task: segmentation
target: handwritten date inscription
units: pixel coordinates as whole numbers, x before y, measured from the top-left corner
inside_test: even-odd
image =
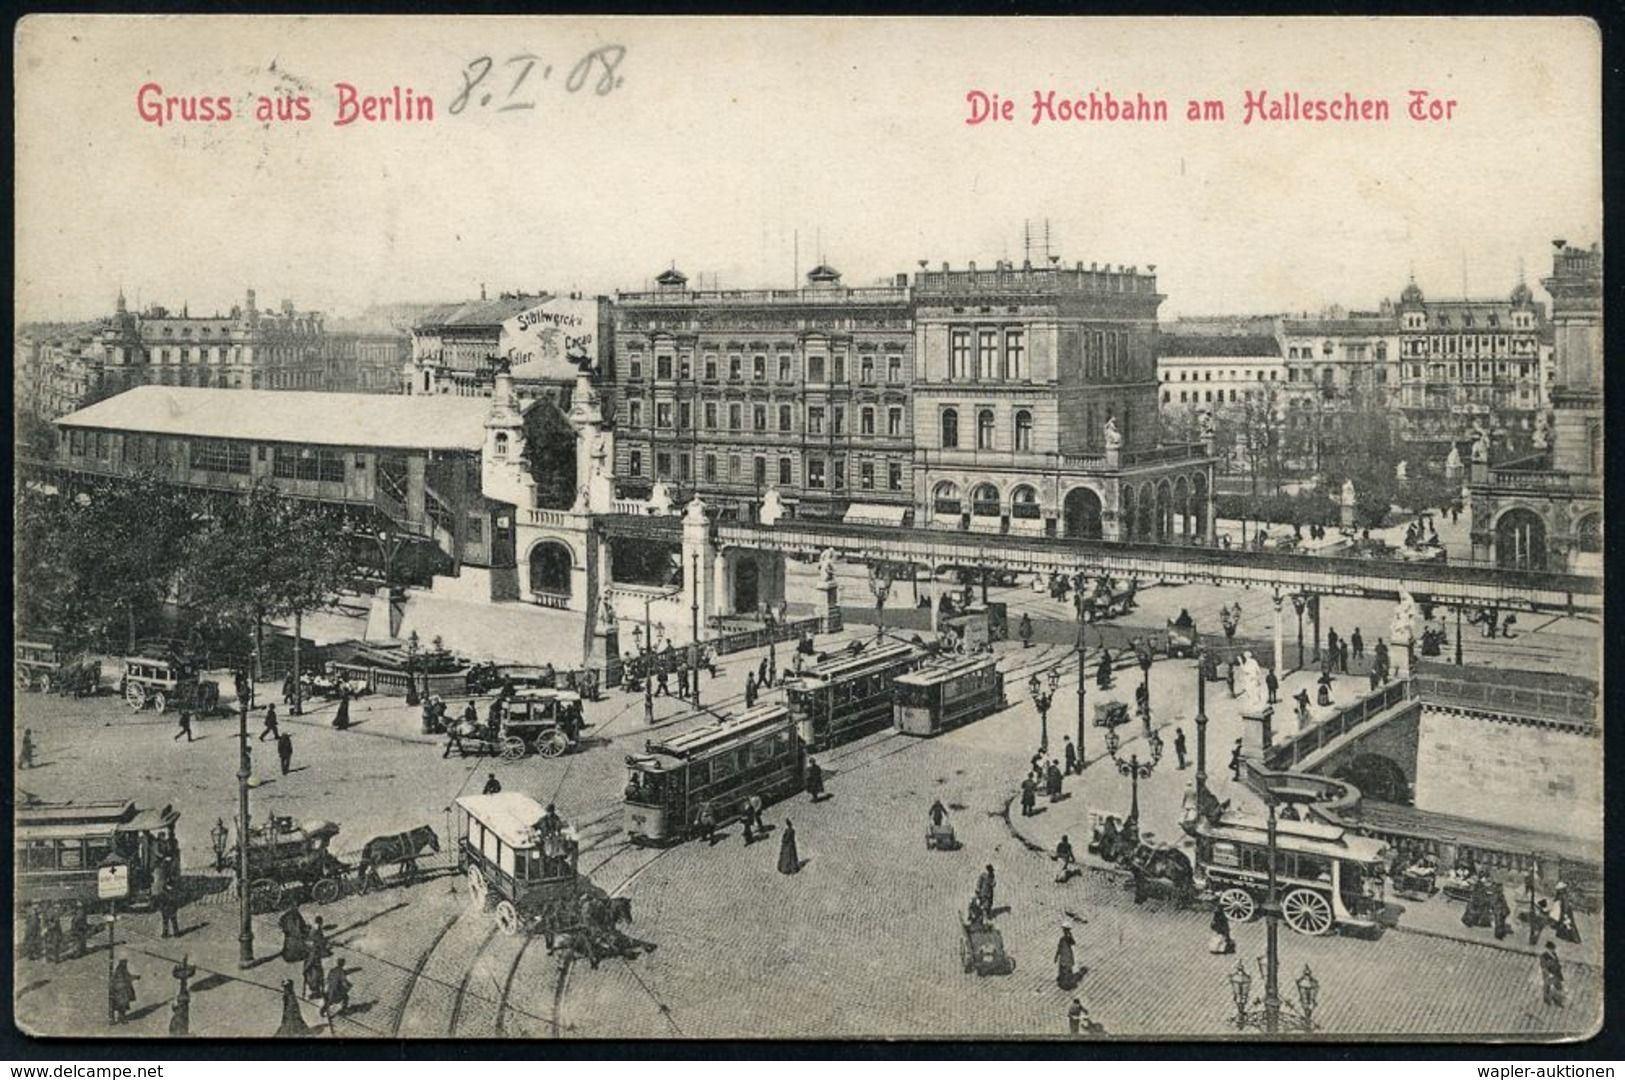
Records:
[[[470,107],[500,112],[536,109],[540,89],[553,78],[554,67],[541,57],[528,52],[511,56],[500,62],[490,56],[480,56],[466,64],[462,71],[463,86],[447,109],[453,115],[461,114]],[[620,45],[604,45],[586,52],[569,70],[563,81],[566,92],[574,94],[590,87],[597,96],[609,95],[625,82],[620,72],[627,49]]]

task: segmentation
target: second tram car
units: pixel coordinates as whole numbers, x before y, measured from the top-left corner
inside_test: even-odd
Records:
[[[1276,878],[1282,918],[1297,933],[1319,936],[1337,928],[1372,930],[1380,926],[1386,907],[1379,888],[1389,852],[1380,840],[1351,833],[1339,826],[1308,821],[1279,821],[1276,838]],[[1214,824],[1204,821],[1196,825],[1198,887],[1216,894],[1218,904],[1232,921],[1243,922],[1255,917],[1266,897],[1269,866],[1268,824],[1260,819],[1228,816]]]
[[[807,752],[819,752],[879,731],[893,723],[893,680],[919,667],[930,654],[925,649],[907,642],[894,641],[872,646],[855,655],[837,657],[808,668],[787,685],[787,699],[802,743]]]
[[[29,802],[15,807],[15,867],[17,897],[24,902],[75,900],[96,900],[98,869],[109,856],[117,855],[129,866],[130,900],[137,905],[150,901],[153,873],[159,858],[173,858],[179,866],[179,850],[174,831],[180,815],[169,805],[159,809],[139,809],[133,801]]]
[[[628,832],[635,842],[659,844],[679,841],[695,830],[702,804],[709,803],[713,819],[720,822],[732,816],[753,794],[769,804],[802,790],[804,758],[794,719],[785,705],[762,705],[724,721],[705,724],[658,742],[648,742],[645,753],[626,756],[631,776],[624,796],[630,820]]]
[[[936,661],[894,679],[894,719],[897,730],[907,734],[928,736],[974,721],[1006,707],[1004,677],[991,654]]]

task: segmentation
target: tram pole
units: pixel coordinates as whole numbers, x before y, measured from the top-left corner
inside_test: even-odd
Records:
[[[248,735],[248,701],[246,695],[239,700],[239,735],[240,745],[238,777],[239,800],[238,847],[239,968],[250,967],[254,959],[253,944],[253,932],[250,907],[250,883],[248,831],[250,822],[249,809],[250,747]]]
[[[1197,741],[1196,746],[1196,775],[1197,809],[1199,816],[1203,811],[1203,795],[1206,790],[1207,777],[1206,766],[1206,730],[1208,719],[1205,710],[1205,677],[1200,652],[1196,674],[1197,678],[1197,710],[1195,720]]]
[[[1272,798],[1268,806],[1267,833],[1269,859],[1267,901],[1264,907],[1266,922],[1266,976],[1264,1006],[1265,1031],[1269,1034],[1276,1034],[1279,1029],[1280,1014],[1278,936],[1280,916],[1277,880],[1277,817],[1275,804]]]
[[[1074,595],[1078,610],[1078,676],[1077,699],[1077,748],[1080,774],[1087,765],[1087,757],[1085,749],[1086,722],[1086,696],[1087,674],[1086,666],[1087,609],[1082,591],[1083,575],[1081,571],[1077,575]]]
[[[690,652],[690,663],[692,682],[692,704],[697,709],[700,704],[700,648],[699,592],[701,587],[699,564],[699,556],[697,552],[692,556],[693,574],[691,589],[691,619],[692,641]]]

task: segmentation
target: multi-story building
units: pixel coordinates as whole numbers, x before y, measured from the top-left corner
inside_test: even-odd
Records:
[[[1347,445],[1345,438],[1351,418],[1365,410],[1389,410],[1398,381],[1399,325],[1392,303],[1385,300],[1376,312],[1345,311],[1334,306],[1314,315],[1283,318],[1280,339],[1286,366],[1280,404],[1283,448],[1289,462],[1298,468],[1318,474],[1324,466],[1328,449]]]
[[[706,502],[742,510],[760,502],[774,488],[787,512],[797,515],[899,520],[915,496],[910,386],[915,379],[914,340],[906,278],[883,287],[847,287],[835,269],[822,264],[807,273],[805,288],[785,290],[690,290],[687,277],[673,267],[658,276],[654,291],[616,294],[614,306],[614,351],[609,373],[615,395],[616,477],[633,493],[663,481],[679,495],[698,492]]]
[[[1572,248],[1557,240],[1552,275],[1540,282],[1552,299],[1553,369],[1550,424],[1539,414],[1530,441],[1533,453],[1513,460],[1497,461],[1492,432],[1486,429],[1471,453],[1470,488],[1474,556],[1511,568],[1601,571],[1603,446],[1602,385],[1603,380],[1602,257],[1598,247]],[[1519,336],[1520,350],[1495,366],[1529,363],[1528,317]],[[1527,316],[1531,309],[1525,287],[1513,295],[1513,312]]]
[[[240,389],[334,389],[333,383],[344,379],[333,374],[325,349],[324,316],[316,311],[299,312],[285,299],[279,311],[258,309],[254,290],[249,289],[243,306],[234,306],[227,316],[192,317],[185,308],[177,315],[155,304],[139,315],[130,312],[121,291],[115,313],[99,334],[108,389],[115,392],[143,384]]]
[[[992,269],[921,271],[914,278],[917,373],[913,396],[916,502],[929,526],[980,531],[1136,539],[1210,538],[1212,461],[1198,445],[1160,445],[1156,360],[1157,311],[1164,297],[1156,291],[1155,273],[1120,267],[1066,267],[1054,261],[1046,266],[1000,262]]]
[[[1452,445],[1471,441],[1479,428],[1489,431],[1496,452],[1518,453],[1529,449],[1537,416],[1547,408],[1542,393],[1544,310],[1521,281],[1506,300],[1427,301],[1413,280],[1401,293],[1397,413],[1404,442],[1427,446],[1428,452],[1442,459]]]

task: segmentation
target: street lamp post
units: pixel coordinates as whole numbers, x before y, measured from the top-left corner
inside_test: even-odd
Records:
[[[1283,1015],[1279,986],[1278,930],[1281,915],[1278,901],[1276,872],[1277,844],[1277,818],[1275,802],[1271,801],[1268,807],[1267,831],[1269,860],[1267,900],[1262,910],[1266,918],[1266,955],[1264,961],[1265,988],[1261,1011],[1249,1011],[1252,978],[1240,961],[1229,979],[1236,1010],[1235,1024],[1239,1030],[1254,1026],[1271,1035],[1287,1030],[1314,1031],[1313,1014],[1318,1004],[1319,985],[1308,964],[1294,984],[1298,994],[1297,1015]]]
[[[210,831],[210,837],[215,859],[214,865],[217,872],[226,868],[226,853],[229,834],[222,818],[217,818],[217,823]]]
[[[690,666],[692,703],[695,708],[699,708],[700,698],[699,671],[700,665],[700,647],[699,594],[700,587],[699,564],[699,556],[696,552],[692,557],[693,580],[691,584],[691,621],[692,641],[690,649]]]
[[[420,638],[415,630],[408,636],[408,654],[406,672],[406,687],[405,704],[409,707],[414,707],[418,705],[420,700],[417,690],[416,679],[416,660],[420,645]]]
[[[1306,594],[1292,594],[1291,600],[1297,619],[1297,666],[1300,671],[1304,666],[1303,617],[1307,600]]]
[[[1029,679],[1029,689],[1034,703],[1040,714],[1041,722],[1041,734],[1039,746],[1040,753],[1048,753],[1047,715],[1055,696],[1061,677],[1059,668],[1051,668],[1043,680],[1036,672]]]
[[[884,609],[894,578],[890,567],[883,564],[871,563],[868,569],[868,584],[875,601],[878,628],[877,637],[884,637]]]
[[[1074,595],[1078,610],[1078,677],[1077,700],[1077,748],[1080,773],[1087,763],[1085,748],[1086,720],[1086,694],[1087,676],[1085,655],[1086,651],[1086,637],[1089,609],[1081,589],[1085,577],[1081,571],[1076,576]]]
[[[1154,662],[1154,652],[1149,638],[1135,640],[1135,650],[1137,659],[1142,671],[1142,695],[1145,705],[1145,714],[1144,719],[1147,729],[1150,729],[1150,715],[1149,672]]]
[[[1198,814],[1204,811],[1204,797],[1207,782],[1206,761],[1206,730],[1208,719],[1205,710],[1205,688],[1206,678],[1200,658],[1196,671],[1197,685],[1197,709],[1195,721],[1197,739],[1196,752],[1196,785]]]
[[[250,879],[248,834],[250,826],[249,791],[250,767],[250,748],[248,732],[248,704],[246,696],[239,699],[239,767],[237,775],[239,794],[238,849],[239,968],[247,968],[253,963],[253,932],[250,907]]]
[[[1262,910],[1266,920],[1266,977],[1264,1003],[1264,1022],[1266,1032],[1273,1034],[1279,1031],[1280,1016],[1278,934],[1281,915],[1278,892],[1277,869],[1278,824],[1275,802],[1271,800],[1268,807],[1267,832],[1268,856],[1267,898]]]
[[[1142,762],[1137,753],[1132,753],[1126,762],[1119,756],[1120,740],[1115,727],[1107,729],[1105,738],[1108,750],[1120,773],[1131,778],[1131,804],[1129,819],[1138,824],[1138,785],[1140,780],[1149,778],[1160,760],[1163,749],[1163,742],[1155,730],[1150,731],[1146,738],[1149,755],[1148,760]]]

